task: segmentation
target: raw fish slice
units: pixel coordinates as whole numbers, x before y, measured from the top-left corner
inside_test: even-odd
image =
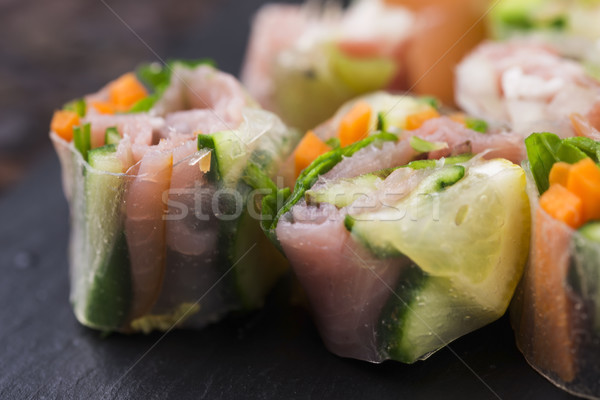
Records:
[[[164,218],[167,208],[163,199],[169,189],[173,162],[173,155],[171,151],[162,151],[158,149],[152,149],[146,153],[140,162],[138,174],[129,187],[126,196],[126,210],[125,233],[127,237],[131,267],[133,298],[133,303],[131,313],[132,319],[138,318],[148,312],[155,302],[161,289],[165,265],[165,222]]]

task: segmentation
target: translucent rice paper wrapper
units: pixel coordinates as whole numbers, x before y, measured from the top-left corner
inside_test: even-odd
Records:
[[[243,149],[229,166],[232,173],[224,174],[219,168],[215,149],[197,150],[197,140],[191,140],[179,146],[153,145],[140,161],[125,173],[115,174],[92,168],[74,147],[52,132],[51,137],[61,163],[63,186],[70,208],[71,231],[69,252],[71,291],[70,297],[77,319],[84,325],[105,331],[137,332],[164,331],[176,327],[200,328],[235,310],[250,310],[262,306],[267,292],[286,268],[286,262],[260,230],[258,204],[261,196],[241,180],[247,162],[253,162],[273,177],[282,158],[287,156],[295,143],[295,132],[289,130],[275,117],[265,111],[246,109],[242,127],[229,135],[244,141]]]
[[[563,223],[554,219],[539,206],[539,193],[527,164],[528,182],[533,222],[530,260],[511,306],[511,320],[515,332],[517,345],[531,366],[557,386],[575,395],[593,398],[600,398],[600,279],[600,244],[587,239]]]
[[[310,204],[302,199],[282,216],[276,228],[277,239],[307,295],[320,334],[327,348],[336,355],[377,363],[391,359],[407,363],[425,359],[452,341],[495,320],[504,314],[520,278],[528,250],[528,201],[525,197],[525,178],[521,168],[504,160],[494,160],[472,167],[464,178],[440,193],[425,195],[418,185],[433,173],[424,170],[411,172],[409,168],[400,168],[386,178],[378,187],[378,191],[346,208],[338,208],[330,203]],[[373,207],[374,201],[384,201],[383,211],[390,210],[383,221],[363,211]],[[389,247],[372,247],[381,242],[402,245],[401,254],[386,252]],[[484,187],[489,180],[511,184],[488,191]],[[478,254],[468,250],[476,242],[483,245]],[[359,212],[350,226],[347,216],[353,216],[350,207]],[[327,185],[327,178],[321,178],[312,189]],[[497,170],[498,164],[511,166],[507,170]],[[471,229],[478,225],[477,237],[473,237]],[[515,217],[508,220],[502,215],[514,213]]]

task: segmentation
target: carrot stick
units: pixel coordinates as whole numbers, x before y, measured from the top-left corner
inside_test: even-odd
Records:
[[[440,115],[434,108],[424,111],[409,115],[406,120],[406,130],[414,130],[420,128],[427,120],[439,117]]]
[[[111,83],[109,86],[109,92],[110,102],[116,107],[118,111],[126,111],[138,101],[148,96],[148,94],[145,88],[137,79],[133,73],[127,73]]]
[[[117,111],[115,107],[112,103],[108,102],[92,102],[91,104],[99,113],[104,114],[113,114]]]
[[[590,220],[600,219],[600,169],[591,158],[587,158],[578,162],[572,166],[568,178],[567,189],[581,199],[583,204],[583,221],[584,223]]]
[[[73,111],[63,110],[59,110],[54,113],[51,123],[51,130],[53,131],[62,138],[67,141],[71,141],[73,138],[73,127],[79,124],[79,117],[77,113]]]
[[[366,137],[368,133],[370,124],[372,111],[370,105],[364,101],[359,101],[352,108],[343,118],[340,124],[338,135],[341,147],[345,147]]]
[[[565,162],[556,162],[552,167],[549,176],[549,184],[551,185],[555,184],[559,184],[567,188],[567,183],[569,174],[571,169],[571,165]]]
[[[298,176],[302,170],[309,166],[317,157],[331,150],[331,147],[322,141],[319,137],[315,135],[313,131],[308,131],[294,152],[295,168],[296,176]]]
[[[539,202],[541,207],[550,215],[555,219],[563,222],[573,228],[576,229],[583,225],[584,221],[583,216],[583,202],[579,197],[568,190],[563,186],[559,184],[554,184],[541,196]]]

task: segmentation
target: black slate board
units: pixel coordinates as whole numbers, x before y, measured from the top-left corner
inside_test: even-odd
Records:
[[[376,365],[336,357],[325,350],[306,310],[280,301],[285,297],[274,293],[263,310],[248,316],[231,318],[200,331],[174,331],[163,337],[159,334],[131,336],[115,335],[104,338],[98,333],[80,326],[73,316],[68,299],[68,268],[67,264],[68,210],[60,185],[60,172],[57,158],[48,148],[47,139],[41,138],[46,145],[31,173],[20,185],[0,198],[0,399],[36,398],[115,398],[119,399],[206,398],[403,398],[416,399],[449,398],[560,399],[570,397],[553,386],[529,367],[515,347],[511,329],[506,318],[461,339],[424,362],[408,365],[392,362]],[[44,132],[51,110],[64,99],[92,90],[112,76],[153,55],[139,43],[131,40],[131,34],[103,5],[92,2],[83,7],[80,2],[57,1],[50,3],[11,2],[14,21],[17,7],[37,12],[37,28],[56,4],[64,8],[55,10],[54,18],[66,9],[81,9],[74,24],[58,24],[68,33],[59,37],[70,42],[58,42],[60,48],[74,49],[66,56],[35,58],[40,49],[20,54],[35,57],[28,70],[20,68],[21,61],[11,57],[17,93],[24,92],[23,108],[11,112],[9,116],[19,116],[19,124],[0,124],[3,135],[17,128],[13,136],[27,138],[22,147],[28,153],[34,136]],[[239,70],[245,44],[249,17],[264,0],[218,0],[210,3],[210,15],[192,31],[177,31],[168,37],[147,39],[165,58],[213,56],[224,70],[234,73]],[[107,57],[111,50],[104,45],[88,51],[93,44],[111,43],[114,47],[122,42],[121,57]],[[131,15],[151,4],[168,4],[155,1],[146,3],[138,2]],[[124,3],[111,2],[119,13],[128,11]],[[78,29],[83,27],[98,30],[83,36]],[[37,102],[40,85],[44,85],[44,101]],[[90,68],[99,62],[108,63],[105,68]],[[57,42],[53,31],[45,35]],[[149,35],[153,30],[150,26],[141,36]],[[4,34],[14,40],[23,36]],[[132,46],[139,52],[130,56]],[[277,290],[286,291],[283,283]],[[34,85],[23,85],[33,79]],[[108,32],[113,39],[106,41]]]
[[[116,398],[121,399],[212,398],[398,398],[421,399],[442,398],[509,399],[560,399],[570,397],[553,386],[529,367],[515,347],[511,329],[506,318],[462,338],[425,361],[411,365],[389,362],[379,365],[339,358],[327,352],[320,340],[307,312],[281,301],[277,292],[271,296],[265,309],[248,316],[231,318],[200,331],[173,331],[162,338],[160,334],[129,336],[115,334],[104,338],[99,333],[80,326],[73,316],[68,299],[68,269],[67,264],[68,210],[60,185],[60,171],[57,157],[48,151],[25,181],[0,201],[0,398]],[[285,290],[284,283],[277,290]]]

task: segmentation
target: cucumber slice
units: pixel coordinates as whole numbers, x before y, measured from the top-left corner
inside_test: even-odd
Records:
[[[258,308],[262,306],[266,295],[274,283],[286,269],[285,258],[276,250],[263,233],[257,220],[246,211],[240,218],[228,252],[229,258],[228,266],[241,261],[236,265],[234,274],[236,291],[242,304],[243,309],[249,310]],[[248,258],[244,257],[247,253]]]
[[[121,141],[121,137],[116,127],[110,127],[106,129],[105,136],[105,144],[109,145],[112,144],[117,144]]]
[[[395,63],[391,59],[379,58],[358,58],[347,56],[333,44],[330,48],[330,66],[332,73],[352,91],[357,94],[365,93],[374,91],[384,89],[390,84],[396,73],[397,69]]]
[[[220,197],[219,211],[224,217],[219,222],[218,245],[218,264],[225,272],[234,267],[227,279],[232,283],[225,291],[232,287],[236,297],[244,309],[258,308],[262,304],[266,292],[285,268],[286,264],[284,258],[280,256],[261,231],[258,211],[253,217],[248,209],[253,205],[248,202],[256,199],[250,197],[252,189],[277,189],[270,180],[280,161],[291,152],[299,138],[296,131],[287,129],[277,118],[261,110],[245,110],[247,122],[235,131],[227,131],[198,136],[198,149],[206,148],[212,150],[211,167],[208,178],[223,191]],[[257,187],[250,187],[243,179],[247,179]],[[248,257],[244,257],[247,251],[253,252]]]
[[[403,253],[393,242],[392,236],[388,237],[389,234],[393,235],[393,232],[386,232],[382,240],[378,240],[382,235],[373,236],[371,229],[379,229],[382,227],[391,227],[397,222],[405,219],[407,210],[413,209],[418,211],[418,198],[425,196],[425,201],[431,201],[431,195],[437,195],[438,192],[454,184],[464,177],[465,173],[465,168],[461,165],[449,165],[436,170],[422,181],[409,197],[408,203],[410,204],[412,199],[412,206],[396,206],[391,213],[384,211],[380,221],[370,219],[378,217],[376,215],[366,214],[361,214],[357,216],[347,215],[345,219],[345,227],[352,232],[354,237],[372,252],[378,258],[400,257]],[[379,222],[379,228],[375,228],[370,222]],[[434,217],[432,212],[431,216]]]
[[[385,356],[406,363],[412,363],[420,359],[427,358],[432,352],[447,345],[449,341],[479,327],[482,319],[493,320],[499,317],[498,313],[491,310],[482,310],[480,304],[474,299],[469,296],[459,295],[460,291],[449,279],[429,276],[416,266],[412,265],[403,275],[396,287],[395,292],[399,295],[391,298],[382,311],[379,326],[379,344]]]
[[[324,203],[332,204],[339,208],[341,208],[351,204],[361,196],[367,195],[369,193],[376,190],[378,186],[383,180],[374,174],[367,174],[351,179],[343,179],[333,182],[327,184],[323,187],[317,190],[309,190],[305,192],[305,198],[307,203],[317,204]]]
[[[89,285],[85,293],[83,304],[75,306],[80,312],[80,318],[86,325],[103,330],[114,330],[120,328],[127,319],[131,302],[131,281],[127,245],[123,225],[123,217],[121,208],[124,180],[120,173],[124,172],[121,162],[116,155],[116,145],[108,145],[89,151],[89,166],[85,175],[85,219],[87,238],[90,247],[88,251],[89,264],[77,268],[87,268]]]
[[[595,331],[600,334],[600,222],[595,221],[587,224],[578,230],[578,234],[573,235],[572,244],[573,248],[572,253],[569,272],[567,279],[569,284],[592,308],[590,313],[593,320],[592,323]]]
[[[505,312],[527,260],[529,241],[529,206],[525,188],[525,174],[521,168],[505,160],[480,161],[468,167],[465,176],[443,190],[431,192],[460,176],[459,171],[448,170],[441,175],[435,173],[426,178],[419,187],[392,207],[347,218],[346,225],[354,237],[378,257],[407,256],[416,264],[421,272],[406,275],[400,280],[396,292],[400,298],[393,296],[379,318],[383,325],[381,341],[383,347],[392,357],[405,362],[412,362],[424,357],[451,341],[498,318]]]

